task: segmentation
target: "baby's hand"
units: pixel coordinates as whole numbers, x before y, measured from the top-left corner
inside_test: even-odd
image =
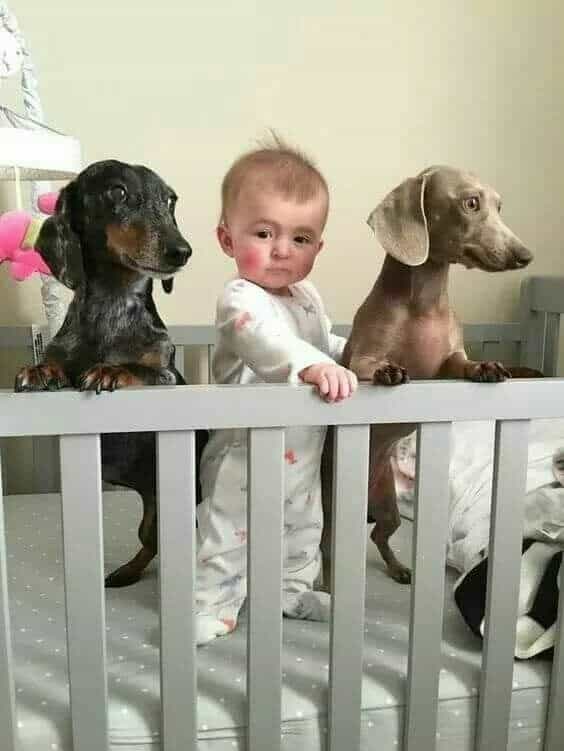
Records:
[[[347,398],[353,394],[357,387],[358,383],[355,373],[335,363],[328,363],[327,362],[312,365],[304,369],[299,373],[299,377],[306,383],[315,385],[321,397],[325,399],[327,402],[340,401]]]

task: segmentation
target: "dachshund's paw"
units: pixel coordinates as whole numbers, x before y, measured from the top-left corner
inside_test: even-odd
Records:
[[[478,362],[469,364],[466,375],[467,379],[477,382],[501,382],[511,378],[511,374],[500,362],[492,361],[486,361],[484,362]]]
[[[44,391],[53,391],[58,390],[70,385],[70,384],[63,370],[59,365],[55,364],[44,363],[36,366],[28,366],[21,369],[17,375],[15,381],[15,392]]]
[[[113,391],[116,389],[130,386],[143,385],[141,381],[126,368],[112,365],[99,364],[84,372],[79,379],[79,390],[82,391],[92,390],[99,394],[102,391]]]
[[[390,386],[409,382],[409,377],[406,369],[393,363],[388,362],[384,362],[375,369],[373,376],[373,384]]]

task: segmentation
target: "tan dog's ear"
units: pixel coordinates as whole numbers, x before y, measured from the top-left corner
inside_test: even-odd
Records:
[[[424,210],[424,192],[428,171],[415,177],[407,179],[389,193],[370,215],[367,222],[374,232],[384,251],[406,266],[419,266],[427,261],[429,250],[429,239],[427,222]]]

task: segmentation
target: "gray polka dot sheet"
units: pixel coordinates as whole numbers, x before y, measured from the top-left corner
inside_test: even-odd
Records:
[[[15,496],[5,498],[11,614],[16,667],[16,690],[20,751],[67,751],[71,746],[59,497],[55,495]],[[159,653],[155,643],[158,638],[157,569],[153,563],[142,581],[129,588],[107,591],[107,626],[110,748],[114,751],[158,751],[160,747]],[[409,588],[394,583],[385,575],[379,557],[369,541],[362,704],[362,750],[401,748],[408,638]],[[284,620],[283,671],[282,748],[288,751],[316,751],[326,748],[326,709],[329,651],[328,625]],[[199,705],[199,751],[245,751],[245,670],[246,630],[244,615],[236,632],[198,650]],[[438,727],[438,750],[445,751],[472,750],[482,644],[466,627],[452,600],[453,576],[449,575],[446,590],[445,619]],[[535,659],[515,664],[510,740],[511,751],[527,751],[542,748],[542,730],[545,717],[550,664]],[[136,532],[140,503],[134,492],[106,492],[104,499],[106,572],[113,569],[136,551]],[[409,562],[411,523],[405,519],[393,543],[403,561]]]

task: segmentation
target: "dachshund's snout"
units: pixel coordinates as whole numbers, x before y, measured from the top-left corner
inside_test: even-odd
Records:
[[[165,259],[171,266],[178,267],[184,266],[192,254],[192,250],[189,244],[185,241],[179,241],[167,245],[165,253]]]

